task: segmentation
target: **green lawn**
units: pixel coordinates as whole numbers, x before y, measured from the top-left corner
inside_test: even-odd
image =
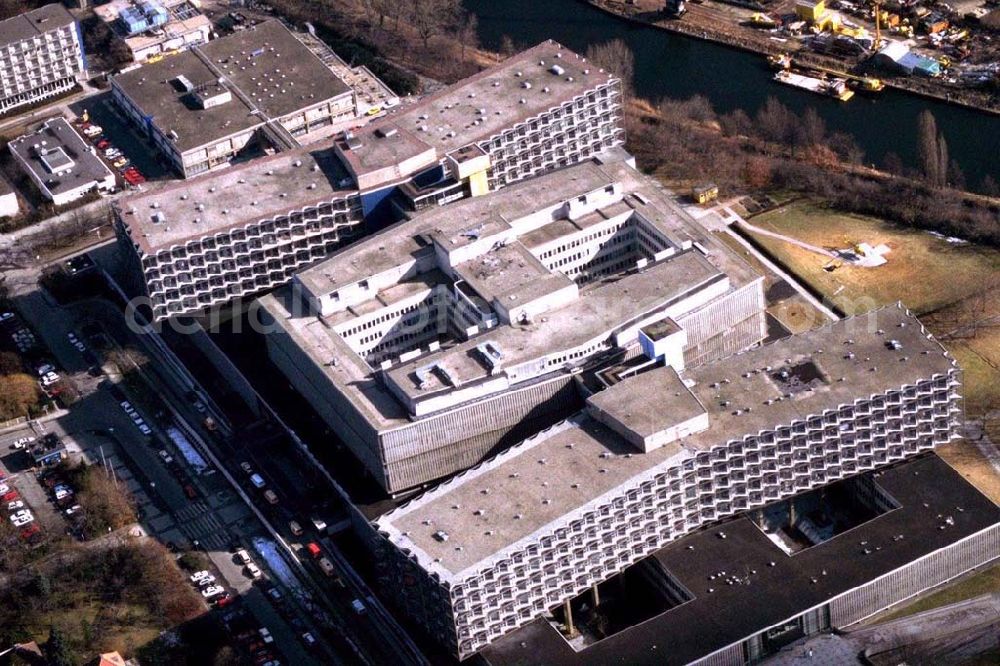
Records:
[[[1000,565],[995,565],[990,568],[970,576],[930,594],[879,619],[880,622],[899,618],[911,615],[935,608],[951,604],[989,593],[1000,592]]]
[[[973,245],[954,245],[924,232],[898,226],[873,218],[837,212],[811,201],[799,201],[750,219],[751,224],[828,249],[844,249],[861,242],[877,245],[883,243],[890,247],[887,264],[871,269],[840,264],[832,271],[823,270],[832,262],[829,258],[773,238],[757,235],[756,240],[802,279],[847,313],[861,311],[900,300],[917,314],[935,310],[982,290],[990,277],[1000,273],[1000,251]]]

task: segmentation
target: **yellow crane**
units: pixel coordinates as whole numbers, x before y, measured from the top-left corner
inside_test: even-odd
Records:
[[[882,11],[881,6],[881,0],[874,0],[875,22],[875,38],[873,51],[878,52],[881,45],[881,31],[880,27],[881,23],[881,15]]]

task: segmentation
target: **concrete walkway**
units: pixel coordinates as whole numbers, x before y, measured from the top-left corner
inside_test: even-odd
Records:
[[[815,297],[794,277],[779,267],[755,247],[747,241],[739,234],[732,230],[731,224],[735,223],[752,230],[757,230],[729,207],[723,208],[727,214],[726,221],[731,223],[719,231],[729,235],[759,261],[776,275],[784,280],[808,302],[823,314],[833,321],[838,321],[841,317]]]
[[[764,229],[751,224],[744,219],[738,218],[737,222],[740,226],[748,231],[758,234],[778,239],[784,242],[797,246],[806,250],[812,252],[835,259],[840,258],[837,253],[812,245],[791,237]]]

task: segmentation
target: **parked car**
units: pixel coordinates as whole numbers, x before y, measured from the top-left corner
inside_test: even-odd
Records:
[[[130,163],[127,157],[122,156],[112,161],[112,166],[117,169],[121,169],[126,167]]]
[[[22,527],[34,521],[34,516],[28,509],[23,509],[11,515],[10,518],[15,527]]]
[[[229,605],[235,601],[234,597],[228,593],[223,596],[218,598],[214,602],[215,608],[221,608]]]
[[[213,575],[207,570],[200,570],[192,574],[189,578],[192,583],[196,583],[203,578]]]
[[[100,139],[96,144],[96,148],[99,150],[104,150],[111,146],[110,140],[104,139]]]
[[[266,483],[260,475],[255,473],[250,476],[250,480],[253,486],[258,489],[261,489],[265,487]]]
[[[225,593],[225,589],[220,586],[213,585],[206,588],[201,591],[202,596],[207,600],[209,600],[224,593]]]
[[[306,549],[310,555],[314,558],[318,558],[322,555],[322,551],[319,545],[314,542],[311,542],[306,545]]]
[[[81,505],[75,504],[67,509],[66,508],[64,512],[66,516],[71,516],[79,513],[82,509]]]
[[[279,503],[279,499],[276,493],[272,489],[268,489],[263,492],[264,497],[269,504],[275,505]]]
[[[249,462],[244,461],[240,463],[240,467],[245,473],[249,475],[253,473],[252,468]]]
[[[24,509],[25,506],[23,500],[15,500],[10,502],[9,501],[7,508],[8,512],[14,512],[21,509]]]
[[[293,535],[298,536],[303,533],[303,529],[297,521],[293,520],[289,522],[289,529]]]
[[[354,599],[351,604],[356,614],[361,615],[365,614],[366,608],[362,602],[358,599]]]
[[[43,387],[51,386],[56,383],[60,380],[60,376],[56,373],[50,371],[43,375],[41,379],[41,383]]]
[[[312,649],[318,644],[314,636],[310,632],[306,632],[301,635],[301,638],[306,647]]]
[[[13,319],[15,315],[14,314],[13,312],[3,312],[1,313],[0,314],[0,322],[6,321],[10,319]]]
[[[164,463],[169,464],[173,463],[173,459],[171,455],[165,450],[161,449],[158,453]]]
[[[318,561],[318,565],[324,574],[331,577],[335,575],[335,567],[329,559],[325,557],[321,557]]]
[[[195,499],[199,496],[196,490],[191,484],[186,484],[183,486],[183,490],[186,496],[190,499]]]
[[[239,561],[244,564],[248,564],[252,562],[252,558],[246,550],[241,548],[236,551],[236,556]]]
[[[196,585],[201,588],[204,588],[213,585],[216,581],[215,575],[209,574],[208,575],[196,581]]]
[[[12,447],[15,449],[20,449],[24,448],[29,444],[35,441],[35,436],[26,436],[18,439],[13,442]]]
[[[144,423],[138,424],[138,428],[142,434],[148,436],[152,434],[152,431],[150,427]]]
[[[251,562],[246,565],[246,571],[249,576],[254,579],[259,579],[263,575],[260,569],[255,563]]]

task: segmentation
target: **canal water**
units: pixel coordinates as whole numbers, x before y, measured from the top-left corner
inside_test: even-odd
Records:
[[[551,38],[582,54],[589,45],[619,38],[629,44],[636,58],[634,87],[638,96],[654,100],[666,97],[684,99],[700,93],[709,99],[717,111],[724,113],[741,108],[752,117],[768,97],[773,96],[799,115],[812,106],[825,121],[829,132],[838,131],[850,134],[865,152],[867,162],[881,165],[887,153],[896,152],[907,166],[917,166],[917,118],[921,111],[930,109],[947,141],[951,157],[958,162],[970,186],[976,189],[988,173],[1000,183],[1000,117],[888,89],[875,96],[858,95],[847,104],[772,82],[772,74],[762,56],[636,24],[605,14],[578,0],[465,0],[465,6],[477,15],[480,41],[484,47],[497,51],[505,34],[520,48]]]

